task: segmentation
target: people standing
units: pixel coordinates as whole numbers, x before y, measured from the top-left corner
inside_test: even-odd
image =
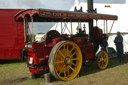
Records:
[[[101,50],[108,52],[107,50],[108,44],[107,40],[105,38],[101,44],[100,43],[101,47]]]
[[[108,52],[107,48],[108,46],[108,44],[107,39],[108,39],[107,35],[103,35],[102,38],[103,38],[101,44],[100,43],[101,49],[102,50]]]
[[[117,32],[117,36],[115,38],[114,42],[116,46],[117,56],[120,62],[124,61],[123,60],[123,38],[120,33],[121,32]]]

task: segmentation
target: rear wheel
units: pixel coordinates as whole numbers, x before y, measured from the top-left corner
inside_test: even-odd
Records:
[[[100,51],[97,56],[97,65],[99,69],[103,69],[107,68],[109,60],[108,53],[105,51]]]
[[[66,41],[62,41],[58,43],[52,48],[49,58],[49,66],[51,74],[56,78],[62,80],[66,81],[74,79],[78,74],[81,68],[82,62],[82,56],[81,51],[77,44],[73,43],[75,42]]]

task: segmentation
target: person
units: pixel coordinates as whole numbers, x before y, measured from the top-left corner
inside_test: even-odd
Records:
[[[108,52],[107,51],[108,44],[107,40],[108,39],[104,39],[100,45],[101,46],[101,50]]]
[[[121,32],[117,32],[117,36],[115,38],[114,42],[116,46],[117,54],[117,56],[120,62],[124,61],[123,60],[123,38],[120,33]]]
[[[101,50],[108,52],[107,49],[108,45],[108,41],[107,43],[108,38],[106,34],[103,34],[102,36],[102,40],[100,44],[101,48]]]

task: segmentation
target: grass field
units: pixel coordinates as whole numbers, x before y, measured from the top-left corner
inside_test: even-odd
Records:
[[[50,84],[53,85],[128,85],[128,60],[126,57],[123,63],[117,62],[119,61],[115,58],[109,61],[109,65],[107,69],[103,70],[99,70],[97,67],[95,62],[88,63],[87,65],[83,66],[79,75],[79,77],[74,79],[74,80],[66,82],[60,81],[55,79],[54,78]],[[31,79],[31,74],[28,69],[26,63],[20,63],[17,61],[9,61],[9,63],[5,63],[8,61],[3,61],[5,62],[0,62],[0,85],[43,85],[45,84],[43,76],[42,77],[42,78],[35,79]]]

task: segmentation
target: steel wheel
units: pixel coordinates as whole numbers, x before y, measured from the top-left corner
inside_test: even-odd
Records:
[[[82,56],[81,51],[77,44],[73,43],[75,42],[66,41],[62,41],[58,43],[52,48],[49,58],[49,66],[51,74],[58,79],[60,79],[66,81],[74,79],[78,74],[81,68],[82,62]]]
[[[97,65],[99,69],[105,69],[108,65],[109,58],[107,52],[105,51],[100,51],[97,56]]]

